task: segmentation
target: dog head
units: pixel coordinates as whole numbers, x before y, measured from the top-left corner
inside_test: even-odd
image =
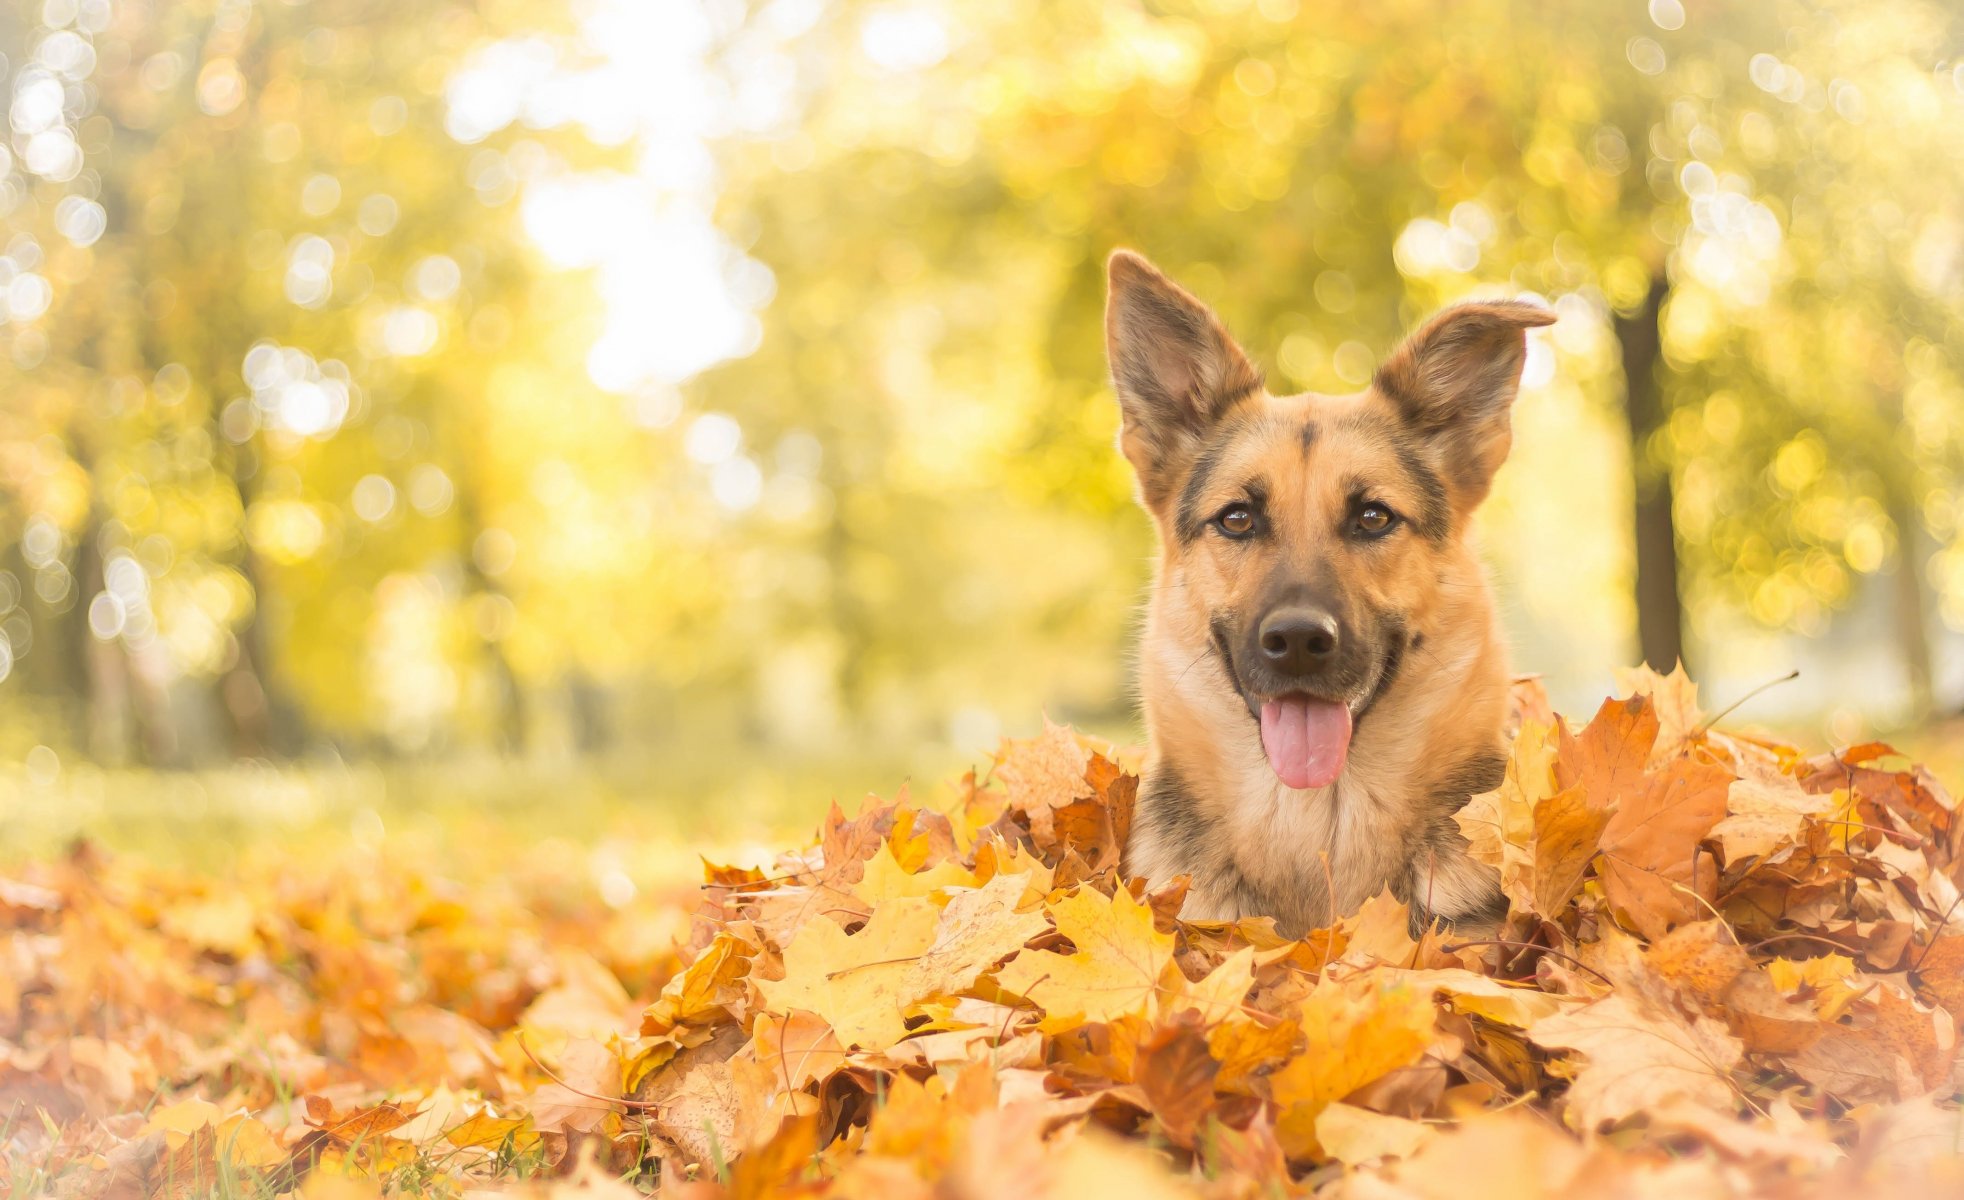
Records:
[[[1511,442],[1510,414],[1525,356],[1525,330],[1553,322],[1553,313],[1521,302],[1488,302],[1450,307],[1427,322],[1384,362],[1368,389],[1352,395],[1269,395],[1260,374],[1209,309],[1137,255],[1121,250],[1111,257],[1106,349],[1122,414],[1120,448],[1136,470],[1141,501],[1156,521],[1162,544],[1162,575],[1154,606],[1183,642],[1218,655],[1233,687],[1261,728],[1263,745],[1279,778],[1294,788],[1326,786],[1341,770],[1352,730],[1442,609],[1470,557],[1464,541],[1469,516],[1485,496]]]

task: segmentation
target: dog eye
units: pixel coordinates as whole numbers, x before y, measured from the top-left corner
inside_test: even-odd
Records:
[[[1376,503],[1369,503],[1362,507],[1356,518],[1356,526],[1359,532],[1367,536],[1376,537],[1387,533],[1396,522],[1396,517],[1387,506]]]
[[[1248,536],[1255,528],[1255,517],[1251,508],[1242,504],[1228,506],[1216,519],[1216,524],[1226,535],[1237,538]]]

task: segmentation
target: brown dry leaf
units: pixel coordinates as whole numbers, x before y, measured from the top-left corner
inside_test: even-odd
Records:
[[[1723,768],[1676,758],[1663,770],[1650,775],[1641,794],[1622,799],[1602,830],[1600,844],[1605,861],[1603,874],[1606,891],[1615,910],[1647,936],[1659,936],[1672,924],[1692,919],[1707,911],[1694,884],[1709,892],[1716,875],[1709,862],[1701,880],[1697,865],[1697,845],[1724,815],[1729,778]]]
[[[1190,1148],[1202,1120],[1215,1105],[1214,1081],[1221,1066],[1211,1055],[1198,1020],[1192,1019],[1164,1025],[1151,1031],[1139,1045],[1135,1054],[1133,1076],[1150,1103],[1150,1109],[1173,1144]]]
[[[1634,698],[1607,702],[1580,736],[1571,736],[1563,729],[1556,771],[1561,787],[1581,787],[1590,805],[1602,810],[1614,805],[1600,837],[1605,891],[1619,917],[1650,938],[1662,935],[1670,926],[1697,917],[1703,910],[1692,884],[1708,889],[1716,882],[1709,866],[1702,879],[1697,878],[1697,846],[1724,816],[1729,776],[1721,767],[1671,756],[1658,771],[1643,767],[1657,738],[1658,721],[1646,699]]]
[[[576,1039],[565,1046],[552,1065],[556,1079],[537,1088],[527,1105],[540,1132],[591,1132],[620,1107],[616,1103],[623,1094],[623,1068],[617,1053],[604,1044],[586,1039]]]
[[[1527,1031],[1534,1042],[1547,1048],[1579,1050],[1587,1059],[1576,1073],[1566,1098],[1571,1124],[1586,1131],[1677,1099],[1716,1108],[1729,1106],[1734,1095],[1728,1072],[1742,1057],[1743,1047],[1721,1024],[1703,1016],[1687,1016],[1637,1004],[1617,993],[1579,1010],[1539,1020]]]
[[[1956,1059],[1956,1023],[1944,1009],[1926,1010],[1886,986],[1851,1011],[1851,1024],[1824,1024],[1821,1036],[1794,1059],[1794,1066],[1804,1077],[1844,1102],[1907,1101],[1920,1097],[1947,1083]]]
[[[1596,807],[1619,805],[1626,795],[1642,790],[1648,756],[1658,737],[1658,717],[1647,699],[1634,697],[1623,700],[1606,700],[1580,735],[1571,735],[1565,723],[1558,723],[1559,744],[1556,765],[1556,785],[1561,788],[1581,786]]]
[[[1750,1051],[1796,1053],[1817,1039],[1824,1028],[1813,1008],[1783,995],[1768,974],[1760,970],[1726,927],[1714,919],[1677,927],[1653,944],[1645,954],[1645,962],[1658,978],[1674,987],[1708,1016],[1725,1022]]]
[[[1435,1009],[1429,993],[1399,981],[1394,973],[1367,972],[1347,982],[1324,982],[1303,1004],[1298,1023],[1305,1042],[1302,1050],[1269,1078],[1277,1110],[1277,1136],[1292,1158],[1324,1157],[1316,1132],[1316,1120],[1327,1106],[1393,1071],[1418,1061],[1436,1037]]]
[[[782,1015],[801,1008],[825,1018],[844,1045],[883,1050],[907,1035],[902,1009],[912,1000],[917,961],[933,943],[940,912],[929,899],[908,896],[882,904],[859,932],[850,936],[831,920],[819,919],[806,922],[784,954],[785,978],[775,981],[761,980],[756,983],[763,997],[763,1010]]]
[[[1916,953],[1912,975],[1921,991],[1926,992],[1954,1018],[1964,1023],[1964,935],[1945,935],[1938,938]]]
[[[1083,886],[1048,906],[1056,927],[1077,948],[1073,954],[1024,950],[996,975],[1000,986],[1041,1006],[1047,1014],[1038,1027],[1049,1033],[1085,1022],[1107,1022],[1123,1015],[1148,1013],[1161,987],[1161,980],[1172,958],[1174,938],[1155,929],[1150,908],[1121,888],[1110,898],[1090,886]]]

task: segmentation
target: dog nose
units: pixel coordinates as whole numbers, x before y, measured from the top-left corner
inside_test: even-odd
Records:
[[[1337,622],[1330,614],[1316,609],[1293,607],[1276,610],[1265,617],[1259,629],[1258,644],[1263,655],[1275,670],[1283,674],[1302,675],[1321,668],[1337,648],[1339,634]]]

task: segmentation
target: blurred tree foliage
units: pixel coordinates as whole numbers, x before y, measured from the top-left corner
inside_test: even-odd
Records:
[[[1532,355],[1516,458],[1486,523],[1525,664],[1572,683],[1627,655],[1711,657],[1748,627],[1820,636],[1843,608],[1885,613],[1911,708],[1933,704],[1932,636],[1964,621],[1958,416],[1964,402],[1964,19],[1943,3],[1455,3],[982,3],[440,4],[16,0],[0,17],[12,140],[1,155],[0,692],[12,754],[38,742],[162,764],[331,744],[358,752],[597,747],[627,729],[704,751],[721,737],[812,746],[859,738],[986,742],[1000,713],[1122,719],[1125,633],[1151,547],[1117,455],[1101,351],[1102,258],[1115,243],[1139,246],[1217,305],[1282,388],[1355,389],[1398,334],[1436,304],[1478,292],[1537,292],[1563,313]]]

